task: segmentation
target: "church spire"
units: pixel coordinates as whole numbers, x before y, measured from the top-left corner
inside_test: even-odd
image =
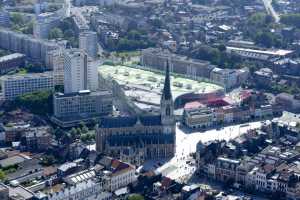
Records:
[[[166,70],[165,79],[163,91],[162,97],[164,100],[168,100],[172,99],[171,88],[170,80],[170,76],[169,61],[167,60],[166,66]]]

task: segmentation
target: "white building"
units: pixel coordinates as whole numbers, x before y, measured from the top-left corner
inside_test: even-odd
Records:
[[[94,59],[97,57],[98,50],[97,37],[97,33],[92,31],[86,31],[81,33],[80,32],[79,39],[79,48],[83,50],[88,54],[88,56]]]
[[[47,54],[47,61],[50,61],[48,62],[47,63],[47,67],[53,70],[53,73],[54,85],[64,85],[64,57],[63,50],[64,49],[60,48],[59,49],[51,51]]]
[[[63,189],[62,191],[50,194],[48,194],[48,200],[64,200],[68,199],[77,200],[84,200],[82,199],[89,200],[95,200],[93,199],[102,200],[109,200],[112,198],[112,194],[108,192],[103,191],[103,183],[99,181],[91,180],[86,180],[88,181],[81,182],[75,185],[68,188]]]
[[[135,173],[135,168],[134,166],[120,161],[115,159],[113,159],[111,163],[111,166],[112,170],[108,171],[103,171],[104,175],[103,177],[105,181],[105,186],[103,187],[109,191],[116,191],[116,190],[129,185],[131,183],[135,182],[137,179]]]
[[[276,50],[271,49],[267,50],[258,50],[254,49],[244,48],[235,47],[227,46],[226,48],[226,52],[230,53],[234,53],[242,57],[251,59],[258,60],[266,61],[271,58],[283,58],[291,56],[293,53],[293,51],[292,50],[274,49]]]
[[[70,49],[72,50],[65,51],[64,54],[64,92],[67,93],[72,93],[77,92],[83,90],[87,90],[94,91],[98,89],[98,78],[97,67],[96,65],[88,64],[88,60],[87,55],[84,51],[77,49]]]
[[[43,73],[33,73],[31,74],[19,75],[3,76],[1,79],[2,90],[4,98],[4,99],[9,100],[13,100],[19,96],[23,95],[27,93],[32,93],[37,91],[52,90],[54,89],[53,78],[52,72],[47,72]]]
[[[185,125],[190,128],[206,128],[212,126],[214,122],[214,114],[212,109],[210,108],[204,107],[200,107],[202,108],[186,109],[184,111],[183,117],[184,123]]]
[[[210,76],[211,80],[219,84],[223,85],[226,89],[232,88],[238,84],[238,75],[236,71],[235,70],[225,69],[218,68],[214,68],[212,71]]]

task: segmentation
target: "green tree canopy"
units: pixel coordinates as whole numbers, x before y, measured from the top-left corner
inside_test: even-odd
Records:
[[[128,199],[129,200],[144,200],[144,197],[142,195],[138,194],[133,194],[129,196]]]
[[[50,30],[49,35],[49,39],[53,39],[62,38],[64,37],[62,30],[59,28],[52,28],[54,29]]]
[[[4,171],[1,169],[0,170],[0,180],[3,181],[6,179],[6,175]]]
[[[25,108],[29,109],[32,113],[36,114],[40,114],[43,115],[52,113],[52,91],[39,91],[37,92],[31,93],[23,95],[17,98],[15,102],[17,106],[25,107]]]
[[[11,18],[12,23],[16,25],[23,25],[25,22],[21,14],[17,13],[12,13],[10,18]]]
[[[292,26],[299,28],[300,28],[300,14],[298,13],[294,13],[296,14],[290,14],[282,15],[280,20],[281,22],[281,23]]]

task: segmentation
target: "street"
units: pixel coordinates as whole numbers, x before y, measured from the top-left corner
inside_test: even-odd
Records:
[[[266,10],[268,14],[272,15],[272,16],[277,24],[280,20],[280,16],[277,14],[272,5],[272,0],[262,0]]]
[[[224,140],[228,141],[229,140],[237,137],[245,133],[249,130],[258,128],[261,126],[261,122],[252,122],[252,123],[241,125],[236,125],[225,127],[219,130],[215,129],[202,132],[198,132],[187,134],[182,131],[177,125],[176,130],[176,156],[159,168],[157,170],[163,174],[163,175],[176,180],[179,182],[185,182],[192,176],[196,169],[196,166],[192,163],[194,162],[190,154],[196,152],[196,146],[199,141],[206,142],[216,140]]]

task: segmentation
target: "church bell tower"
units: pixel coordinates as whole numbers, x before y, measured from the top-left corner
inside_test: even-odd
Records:
[[[161,104],[160,102],[161,112],[161,121],[162,125],[166,128],[164,132],[168,133],[172,133],[174,131],[172,130],[175,124],[174,108],[174,104],[171,91],[170,74],[170,70],[169,61],[167,61],[166,64],[166,70],[164,86],[161,98]]]

